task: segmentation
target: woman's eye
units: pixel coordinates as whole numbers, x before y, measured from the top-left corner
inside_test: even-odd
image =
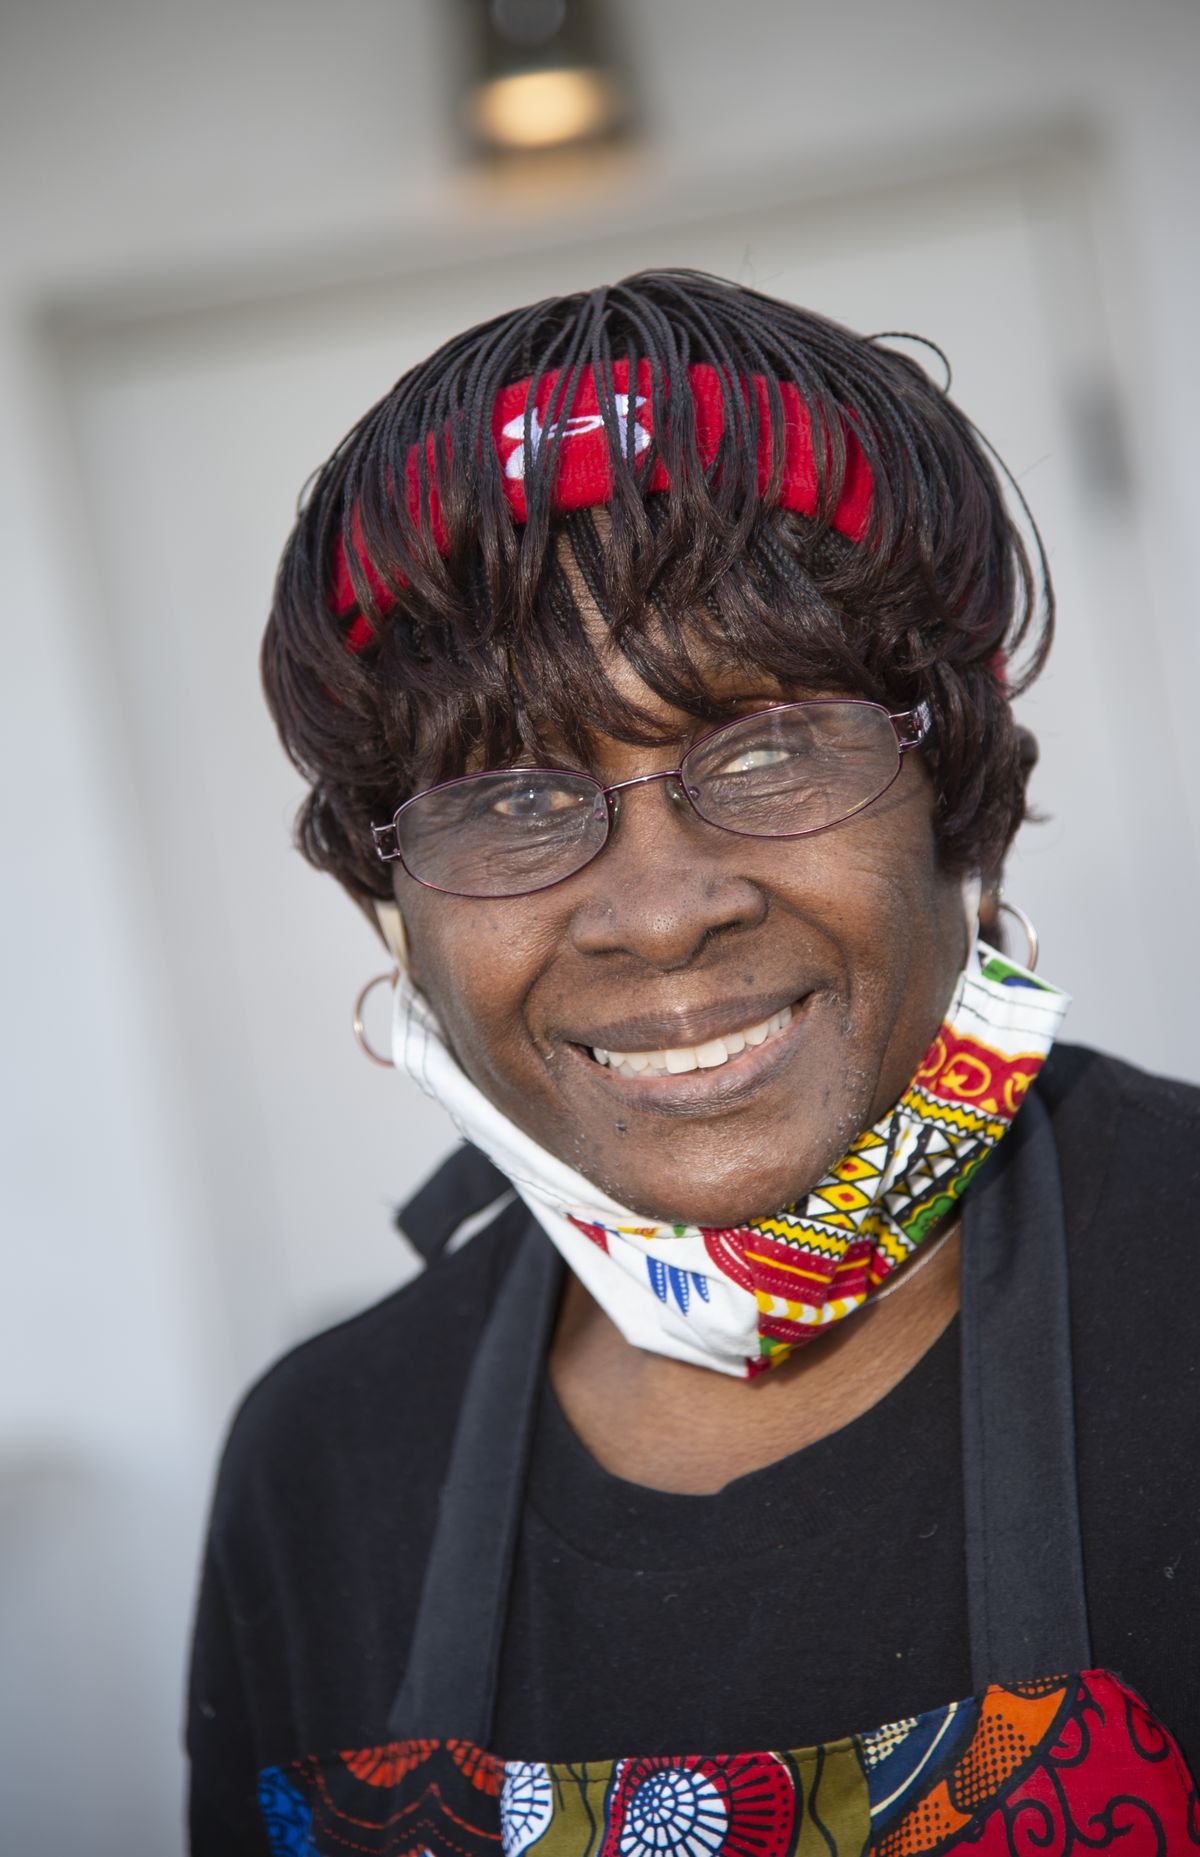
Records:
[[[492,801],[490,810],[501,817],[518,820],[539,820],[565,810],[577,803],[575,797],[560,789],[533,787],[526,787],[499,796]]]
[[[723,775],[749,774],[765,768],[781,765],[795,758],[795,750],[781,747],[762,746],[740,750],[720,767],[719,773]]]

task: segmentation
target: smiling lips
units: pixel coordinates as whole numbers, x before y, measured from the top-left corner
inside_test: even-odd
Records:
[[[759,1046],[786,1027],[793,1017],[794,1008],[788,1004],[755,1024],[693,1046],[630,1052],[610,1051],[595,1047],[590,1048],[593,1059],[622,1077],[635,1078],[684,1074],[698,1069],[716,1070],[746,1049]]]

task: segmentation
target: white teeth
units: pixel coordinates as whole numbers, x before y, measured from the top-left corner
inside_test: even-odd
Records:
[[[793,1016],[793,1008],[787,1005],[758,1024],[691,1047],[625,1053],[593,1048],[592,1055],[596,1061],[611,1068],[618,1074],[634,1077],[642,1075],[684,1074],[697,1069],[716,1069],[747,1047],[757,1047],[788,1024]]]

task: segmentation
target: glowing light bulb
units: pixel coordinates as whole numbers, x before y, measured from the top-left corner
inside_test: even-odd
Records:
[[[611,77],[603,71],[579,66],[521,72],[496,77],[479,86],[471,100],[471,111],[477,132],[495,146],[516,149],[546,148],[597,136],[612,126],[621,113],[621,97]]]

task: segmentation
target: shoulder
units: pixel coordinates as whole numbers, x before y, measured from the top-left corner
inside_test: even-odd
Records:
[[[1155,1121],[1195,1126],[1200,1123],[1200,1087],[1178,1080],[1150,1073],[1128,1062],[1084,1046],[1065,1043],[1056,1045],[1039,1077],[1039,1086],[1054,1110],[1073,1100],[1121,1105],[1139,1116]]]
[[[1188,1435],[1200,1441],[1200,1392],[1192,1337],[1200,1303],[1200,1090],[1083,1048],[1066,1046],[1054,1053],[1037,1085],[1053,1117],[1063,1195],[1072,1311],[1072,1338],[1082,1431],[1099,1424],[1110,1452],[1121,1438],[1138,1440],[1139,1463],[1159,1463],[1166,1440]]]
[[[236,1512],[244,1524],[257,1510],[290,1498],[306,1503],[319,1479],[324,1501],[338,1493],[337,1485],[358,1484],[383,1468],[411,1489],[437,1479],[447,1451],[475,1344],[528,1214],[510,1191],[492,1192],[490,1204],[479,1205],[481,1184],[493,1184],[480,1171],[481,1156],[473,1149],[459,1149],[396,1217],[427,1257],[424,1269],[403,1288],[361,1313],[303,1342],[278,1360],[246,1393],[234,1417],[223,1454],[212,1518],[217,1535]],[[471,1240],[447,1251],[445,1241],[462,1232]]]
[[[451,1156],[399,1217],[430,1262],[419,1276],[377,1305],[292,1349],[251,1387],[233,1421],[217,1478],[195,1623],[189,1741],[204,1797],[233,1799],[231,1813],[253,1794],[253,1771],[300,1747],[363,1745],[384,1719],[405,1657],[468,1370],[491,1302],[526,1226],[528,1213],[472,1149]]]
[[[1067,1234],[1076,1460],[1093,1659],[1126,1675],[1187,1741],[1196,1735],[1196,1685],[1178,1646],[1196,1641],[1200,1612],[1200,1389],[1194,1335],[1200,1306],[1200,1091],[1090,1050],[1067,1046],[1055,1050],[1037,1085],[1054,1118]]]
[[[1195,1240],[1200,1219],[1200,1087],[1143,1071],[1132,1064],[1082,1046],[1056,1046],[1039,1077],[1038,1088],[1051,1113],[1062,1172],[1069,1223],[1077,1225],[1111,1214],[1132,1195],[1138,1204],[1140,1220],[1178,1214]]]

